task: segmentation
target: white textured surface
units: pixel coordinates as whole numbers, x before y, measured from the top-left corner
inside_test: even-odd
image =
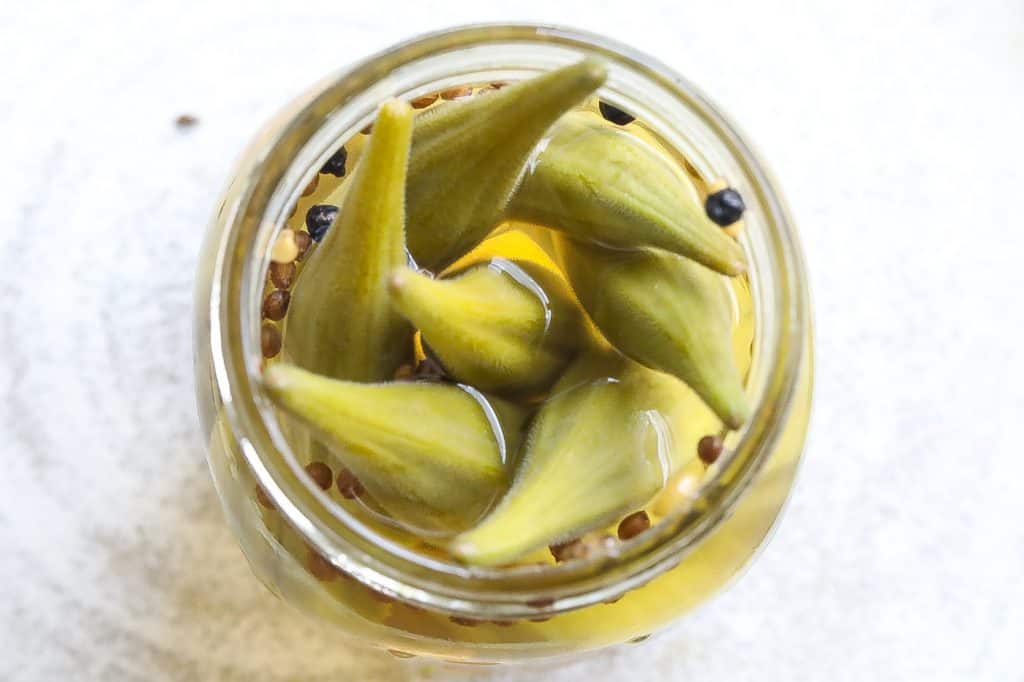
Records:
[[[12,2],[0,3],[0,302],[2,465],[0,472],[0,680],[521,680],[525,670],[455,672],[358,653],[279,605],[253,580],[221,517],[207,474],[194,415],[191,374],[191,285],[198,241],[232,161],[250,135],[279,105],[329,70],[421,30],[482,19],[537,19],[578,25],[642,47],[693,78],[742,125],[777,172],[802,229],[817,305],[818,376],[815,415],[805,468],[781,529],[750,575],[678,628],[642,646],[614,651],[543,675],[551,682],[584,680],[691,681],[1024,680],[1024,470],[1020,431],[1024,407],[1023,235],[1024,7],[1020,0],[803,2],[771,0],[660,3],[520,0],[505,17],[487,12],[483,3],[304,0],[278,9],[261,2]],[[179,133],[171,122],[182,111],[201,117],[198,128]]]

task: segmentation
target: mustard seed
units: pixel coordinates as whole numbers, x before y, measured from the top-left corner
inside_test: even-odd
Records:
[[[293,235],[293,241],[296,247],[297,251],[296,259],[301,259],[307,252],[311,246],[312,240],[309,234],[304,231],[296,231]]]
[[[333,478],[333,473],[328,465],[322,462],[315,461],[306,465],[304,468],[306,472],[313,480],[319,488],[326,491],[330,489]]]
[[[278,321],[284,318],[290,301],[290,295],[288,291],[282,290],[274,290],[265,299],[262,308],[263,317],[270,320]]]
[[[714,435],[707,435],[700,439],[697,448],[698,456],[701,461],[708,465],[712,464],[719,458],[723,451],[724,445],[721,437]]]
[[[439,94],[435,92],[422,96],[416,98],[411,101],[411,106],[415,109],[420,109],[428,107],[438,99]]]
[[[271,262],[269,269],[269,274],[272,284],[279,289],[287,289],[291,287],[296,273],[296,267],[294,262],[286,263],[277,263]]]
[[[271,262],[288,263],[293,261],[299,256],[299,251],[295,236],[295,232],[290,229],[282,229],[276,239],[271,250]]]
[[[617,530],[618,537],[622,540],[627,540],[637,536],[649,529],[651,526],[651,522],[647,512],[642,510],[631,514],[624,518],[620,523]]]
[[[441,98],[448,100],[452,100],[468,96],[472,94],[472,88],[468,86],[457,86],[443,90],[440,94]]]
[[[264,357],[269,358],[276,356],[281,351],[281,338],[280,333],[274,325],[264,323],[261,329],[261,349]]]
[[[348,468],[343,468],[338,471],[336,478],[336,485],[341,495],[347,499],[354,499],[360,496],[364,492],[364,488],[356,476]]]

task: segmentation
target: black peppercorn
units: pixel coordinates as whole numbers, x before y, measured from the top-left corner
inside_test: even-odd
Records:
[[[729,226],[740,219],[745,209],[745,205],[741,196],[738,191],[730,187],[713,193],[708,196],[705,203],[706,213],[710,220],[723,227]]]
[[[602,116],[608,121],[620,126],[626,125],[634,121],[635,117],[610,104],[603,101],[599,101],[599,109]]]
[[[338,207],[326,204],[318,204],[310,207],[307,212],[305,222],[311,238],[316,242],[320,242],[337,216],[338,212]]]
[[[346,170],[347,154],[347,150],[343,145],[331,156],[321,169],[321,173],[330,174],[339,177],[344,177]]]

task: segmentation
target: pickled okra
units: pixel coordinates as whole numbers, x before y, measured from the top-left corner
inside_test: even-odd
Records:
[[[292,296],[287,320],[285,350],[292,361],[304,368],[333,378],[360,381],[377,381],[389,378],[408,353],[413,329],[391,306],[388,299],[387,283],[390,272],[406,263],[404,203],[405,178],[414,116],[409,105],[396,100],[383,104],[375,126],[376,131],[356,170],[337,218],[302,270]]]
[[[458,530],[477,520],[507,483],[509,475],[505,463],[510,453],[516,450],[526,410],[457,386],[417,382],[366,384],[329,379],[280,362],[264,372],[264,383],[271,396],[282,408],[312,429],[327,445],[344,454],[342,459],[380,506],[397,519],[430,530]]]
[[[721,277],[701,265],[670,253],[653,250],[618,252],[594,245],[561,238],[555,243],[567,274],[584,307],[601,332],[624,354],[654,369],[670,373],[688,383],[731,429],[740,427],[749,413],[740,376],[729,345],[722,341],[728,337],[733,310],[728,290]]]
[[[451,263],[481,241],[500,222],[529,157],[554,122],[603,83],[606,76],[605,67],[593,60],[585,60],[526,81],[512,85],[483,97],[445,103],[427,111],[419,117],[415,128],[407,192],[409,219],[408,238],[410,252],[416,263],[423,267],[440,268]]]
[[[500,89],[463,87],[456,102],[430,95],[416,99],[417,111],[396,101],[387,102],[351,152],[340,148],[321,177],[331,203],[309,207],[311,252],[298,269],[277,263],[268,276],[274,285],[294,288],[266,298],[264,317],[284,324],[284,360],[269,360],[261,381],[267,395],[308,440],[294,438],[294,453],[314,460],[327,453],[345,468],[345,491],[365,487],[366,497],[328,491],[357,513],[383,513],[418,545],[465,563],[493,566],[535,559],[537,549],[610,528],[624,541],[644,532],[653,523],[646,510],[673,476],[717,461],[724,429],[742,427],[750,412],[744,389],[744,371],[749,365],[749,325],[743,249],[719,224],[737,222],[744,206],[735,189],[705,197],[707,178],[697,182],[666,153],[631,131],[633,117],[609,117],[592,94],[605,80],[604,66],[590,59]],[[718,454],[708,457],[708,442],[717,444]]]
[[[554,126],[548,142],[518,189],[509,208],[510,217],[556,229],[576,238],[621,249],[633,249],[649,246],[680,254],[728,275],[737,275],[745,270],[744,257],[740,246],[712,222],[696,199],[693,188],[685,176],[647,143],[586,113],[576,112],[567,115]]]
[[[447,279],[436,279],[405,269],[392,274],[390,287],[393,303],[422,334],[424,342],[453,377],[484,390],[508,393],[534,393],[548,389],[581,343],[584,331],[578,306],[561,276],[531,262],[494,259]]]
[[[538,547],[568,539],[591,528],[611,522],[648,501],[689,456],[673,443],[670,425],[687,415],[677,413],[691,403],[684,394],[690,390],[674,377],[648,369],[613,352],[582,356],[565,374],[538,412],[528,435],[514,483],[500,503],[480,525],[455,539],[451,550],[463,560],[488,565],[505,563]]]

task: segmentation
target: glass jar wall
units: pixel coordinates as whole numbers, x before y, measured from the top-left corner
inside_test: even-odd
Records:
[[[741,136],[693,86],[650,58],[602,38],[540,26],[481,26],[438,33],[401,44],[321,82],[282,111],[255,139],[239,162],[210,227],[202,253],[196,288],[196,369],[199,410],[212,474],[228,519],[257,577],[284,601],[335,624],[356,639],[399,656],[426,655],[467,662],[501,662],[562,655],[635,640],[663,628],[722,588],[748,564],[769,533],[790,490],[803,444],[811,398],[812,360],[810,316],[806,282],[797,240],[778,190]],[[307,209],[330,191],[333,175],[318,173],[343,144],[358,157],[359,137],[381,102],[390,97],[412,100],[457,86],[517,80],[579,60],[594,55],[607,64],[610,78],[598,94],[629,110],[703,190],[722,177],[739,190],[748,204],[740,239],[750,263],[747,282],[755,320],[746,391],[756,409],[749,423],[726,437],[726,455],[699,475],[673,480],[678,496],[651,530],[588,558],[556,565],[488,569],[465,566],[387,532],[344,506],[337,487],[322,490],[308,474],[257,382],[269,344],[279,343],[280,328],[261,317],[272,248],[281,229],[300,226]]]

